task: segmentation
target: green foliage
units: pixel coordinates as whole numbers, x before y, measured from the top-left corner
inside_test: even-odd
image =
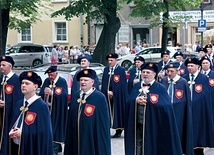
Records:
[[[134,0],[134,1],[136,4],[131,13],[130,16],[135,17],[143,17],[151,22],[150,29],[151,27],[162,26],[163,21],[166,25],[164,26],[171,27],[176,27],[185,20],[189,19],[190,17],[178,15],[179,16],[169,17],[168,19],[164,18],[162,18],[161,13],[163,14],[164,13],[168,10],[167,9],[163,1],[163,0]],[[188,8],[192,8],[199,7],[201,3],[201,0],[168,0],[169,6],[169,8],[170,8],[177,11],[184,11]],[[133,1],[131,0],[119,0],[124,3],[124,2],[128,4],[129,3]]]
[[[76,1],[71,1],[69,5],[67,7],[63,7],[62,9],[55,12],[51,15],[51,17],[64,16],[66,20],[71,20],[71,18],[76,17],[74,16],[78,17],[81,15],[79,14],[86,15],[86,22],[87,22],[94,19],[97,21],[102,21],[106,22],[106,15],[111,14],[109,13],[113,10],[110,8],[116,8],[117,6],[115,3],[110,0],[78,0]]]
[[[10,12],[10,21],[8,27],[11,29],[15,29],[19,31],[23,30],[31,25],[37,21],[39,21],[41,13],[47,13],[45,12],[40,12],[40,10],[50,10],[50,0],[9,0],[4,2],[3,7],[4,9],[8,9],[9,6]]]

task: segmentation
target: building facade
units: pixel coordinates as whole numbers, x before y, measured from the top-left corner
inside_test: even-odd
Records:
[[[182,22],[185,22],[177,27],[179,28],[171,28],[168,33],[167,40],[172,42],[173,46],[175,46],[177,42],[183,45],[186,44],[194,44],[195,41],[201,41],[201,33],[203,36],[203,46],[210,42],[211,39],[214,34],[214,6],[211,2],[207,4],[204,4],[203,11],[203,19],[206,20],[206,31],[203,32],[203,35],[198,29],[198,21],[201,20],[201,11],[200,7],[185,11],[169,11],[170,16],[182,15],[187,16],[191,16],[191,19]],[[150,22],[142,18],[133,18],[129,16],[132,10],[135,6],[134,2],[129,4],[125,4],[121,6],[124,8],[118,11],[118,16],[121,22],[121,27],[116,37],[116,46],[120,43],[125,44],[129,44],[131,48],[137,43],[135,42],[141,41],[145,42],[152,46],[158,42],[161,46],[162,34],[162,28],[158,27],[150,28]],[[93,21],[90,25],[90,36],[91,44],[96,44],[99,38],[102,28],[102,23],[97,23]],[[211,0],[206,0],[209,2]]]
[[[69,5],[69,0],[51,0],[50,8],[52,8],[50,10],[46,10],[47,14],[42,13],[41,16],[40,21],[38,21],[30,27],[24,31],[20,32],[20,33],[15,30],[8,30],[7,45],[13,45],[19,43],[35,43],[48,45],[49,44],[59,44],[63,46],[79,45],[88,45],[88,26],[83,24],[85,20],[84,16],[80,15],[80,17],[75,17],[70,20],[71,21],[66,21],[63,16],[55,18],[50,18],[51,13]]]

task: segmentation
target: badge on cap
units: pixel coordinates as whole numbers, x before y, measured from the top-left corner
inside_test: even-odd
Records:
[[[151,63],[150,62],[149,67],[153,67],[153,64]]]
[[[185,70],[184,69],[180,69],[180,74],[184,74],[185,72]]]
[[[27,75],[29,77],[33,76],[32,75],[32,72],[28,72]]]
[[[2,59],[5,60],[7,58],[4,56],[2,56]]]
[[[84,70],[84,74],[87,75],[88,75],[88,70]]]

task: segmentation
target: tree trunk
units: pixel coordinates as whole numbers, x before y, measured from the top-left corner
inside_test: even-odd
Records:
[[[104,58],[111,52],[115,52],[115,40],[116,34],[118,31],[121,25],[120,21],[116,14],[117,4],[117,0],[107,0],[111,3],[109,3],[109,9],[107,10],[112,10],[106,17],[107,21],[104,24],[104,26],[98,42],[96,46],[95,50],[93,54],[93,62],[99,62],[105,65],[107,65],[107,60]]]
[[[6,44],[8,31],[9,19],[10,6],[9,8],[7,5],[7,8],[2,8],[2,4],[0,4],[0,55],[5,55]]]
[[[169,5],[168,0],[164,0],[165,8],[166,6],[166,11],[163,15],[163,22],[162,31],[163,29],[162,34],[162,51],[165,51],[167,48],[167,41],[168,29],[169,29],[166,22],[165,23],[165,19],[169,19]]]

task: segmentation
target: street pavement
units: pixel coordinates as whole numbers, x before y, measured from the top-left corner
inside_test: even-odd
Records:
[[[124,146],[124,132],[122,132],[122,134],[120,138],[111,138],[111,149],[112,155],[125,155]],[[115,130],[112,130],[111,128],[111,135],[114,135],[115,134]]]

